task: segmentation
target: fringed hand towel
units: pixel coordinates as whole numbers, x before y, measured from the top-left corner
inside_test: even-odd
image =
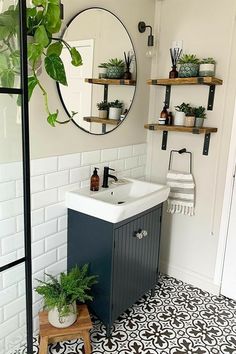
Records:
[[[170,193],[167,201],[168,203],[167,212],[172,214],[176,213],[180,213],[185,215],[194,216],[195,192],[195,185],[193,177],[191,173],[169,170],[167,174],[167,184],[170,188]]]

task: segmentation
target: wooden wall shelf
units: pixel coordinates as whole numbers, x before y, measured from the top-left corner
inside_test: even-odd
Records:
[[[218,129],[214,127],[205,127],[199,128],[193,127],[177,126],[173,126],[161,125],[153,123],[154,124],[145,124],[144,127],[152,131],[158,131],[158,130],[163,132],[162,143],[162,150],[166,150],[167,145],[168,131],[181,132],[183,132],[195,134],[205,134],[203,150],[203,155],[208,155],[210,141],[210,137],[211,133],[215,133],[219,130]]]
[[[165,79],[153,79],[147,80],[147,84],[152,85],[166,86],[165,105],[166,108],[169,108],[170,103],[171,87],[171,86],[182,85],[205,85],[209,86],[208,104],[207,107],[208,110],[213,110],[215,91],[215,86],[218,85],[222,85],[224,81],[215,77],[189,77],[191,78],[187,78]]]
[[[135,86],[136,84],[136,80],[132,80],[116,79],[99,79],[91,78],[87,78],[86,77],[85,82],[93,84],[106,85],[120,85],[131,86]]]
[[[160,85],[164,86],[169,85],[221,85],[223,84],[223,80],[213,77],[192,77],[188,78],[184,78],[166,79],[153,79],[147,80],[147,83],[150,85]]]
[[[88,122],[93,123],[105,124],[106,125],[108,124],[117,126],[118,125],[119,125],[121,121],[120,120],[110,119],[105,119],[97,117],[84,117],[83,119]]]

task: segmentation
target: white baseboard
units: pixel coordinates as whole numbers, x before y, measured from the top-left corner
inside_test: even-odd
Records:
[[[192,285],[210,293],[218,296],[220,293],[220,286],[213,283],[213,279],[206,278],[198,274],[177,266],[172,265],[161,261],[160,265],[160,269],[161,273],[163,273],[182,281]]]

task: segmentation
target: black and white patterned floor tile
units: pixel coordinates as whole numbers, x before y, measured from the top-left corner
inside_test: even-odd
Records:
[[[106,336],[105,327],[96,319],[93,320],[94,326],[91,332],[91,340],[93,349],[92,354],[107,354],[111,353],[120,354],[236,354],[236,302],[222,296],[218,297],[175,279],[161,274],[154,297],[151,297],[150,293],[146,294],[143,298],[126,311],[114,324],[111,338],[107,340]],[[83,343],[80,339],[66,342],[54,344],[49,347],[48,354],[74,354],[72,353],[84,354]],[[34,349],[34,354],[38,354],[37,340],[35,340]]]

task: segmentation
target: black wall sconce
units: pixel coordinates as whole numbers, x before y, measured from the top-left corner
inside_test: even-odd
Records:
[[[63,19],[64,19],[64,6],[61,2],[60,0],[60,18]]]
[[[146,25],[146,23],[142,21],[140,21],[138,25],[138,29],[140,33],[144,33],[146,30],[146,28],[150,28],[150,34],[148,36],[148,46],[154,46],[154,37],[152,33],[152,26],[148,25]]]

